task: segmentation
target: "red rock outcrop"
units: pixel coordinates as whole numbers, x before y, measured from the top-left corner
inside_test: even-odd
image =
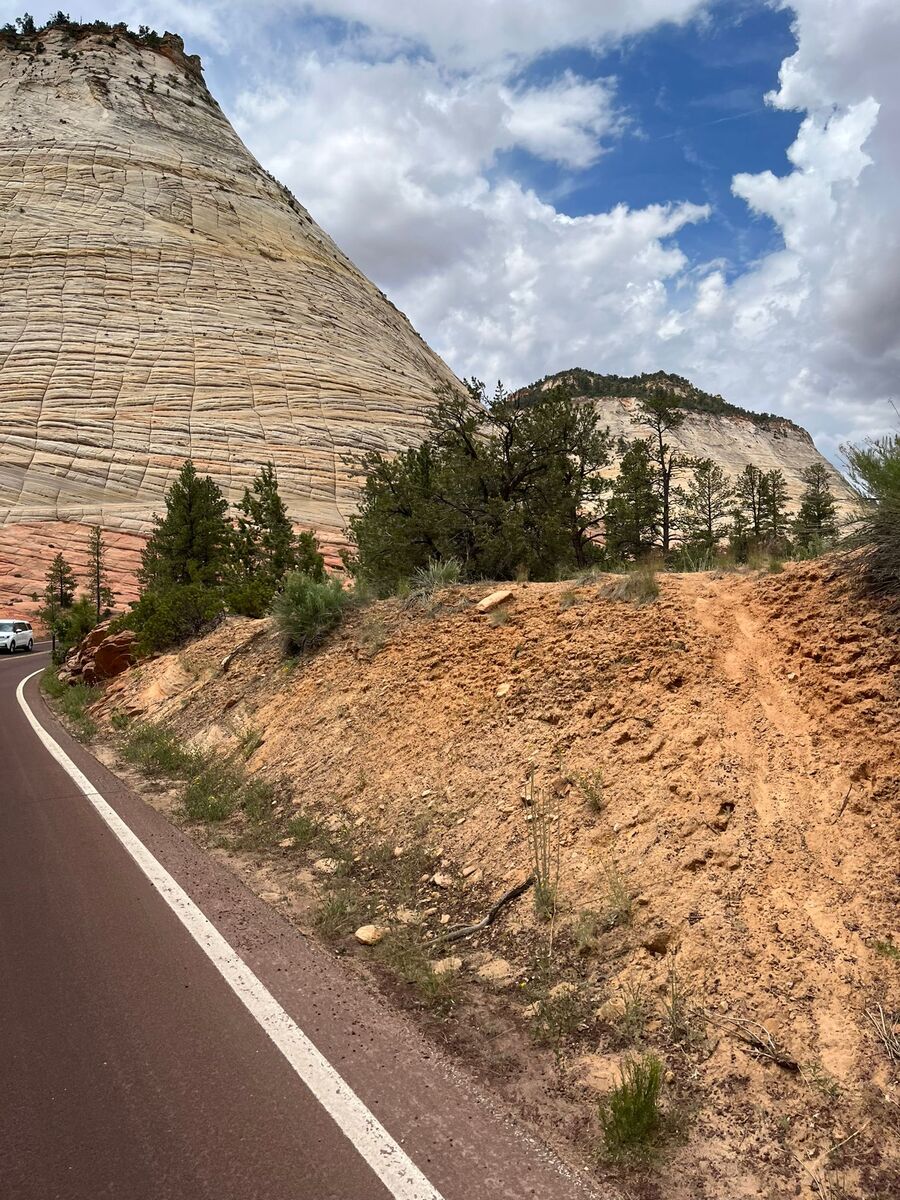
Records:
[[[92,686],[122,673],[136,662],[135,646],[137,638],[131,630],[124,630],[113,634],[109,633],[109,621],[96,627],[68,654],[59,674],[60,680],[72,684],[82,682]]]

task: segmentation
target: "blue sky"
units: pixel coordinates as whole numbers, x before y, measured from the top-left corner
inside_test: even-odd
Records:
[[[579,216],[623,202],[635,208],[676,197],[712,207],[709,220],[684,232],[680,243],[693,259],[725,259],[730,272],[739,272],[749,261],[781,244],[780,234],[771,220],[756,217],[731,193],[731,177],[739,171],[787,173],[789,165],[786,154],[801,121],[797,113],[780,111],[765,103],[764,96],[777,86],[780,63],[796,48],[789,12],[758,3],[742,6],[718,5],[705,17],[681,26],[665,24],[604,53],[562,50],[538,61],[524,73],[527,80],[549,79],[567,69],[585,77],[617,79],[617,99],[628,115],[626,130],[595,166],[562,183],[554,166],[527,155],[510,155],[510,169],[521,173],[538,191],[554,194],[558,210]]]
[[[823,451],[836,458],[840,441],[881,434],[897,423],[890,401],[900,395],[900,227],[895,212],[900,186],[900,4],[887,0],[454,0],[98,0],[91,14],[176,30],[203,59],[209,85],[244,140],[265,166],[289,185],[317,221],[402,310],[457,373],[516,385],[573,365],[620,373],[666,368],[747,407],[784,413],[808,428]],[[0,18],[12,18],[20,6],[0,0]]]

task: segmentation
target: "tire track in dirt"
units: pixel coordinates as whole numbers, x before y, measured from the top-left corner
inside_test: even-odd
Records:
[[[723,706],[723,720],[745,765],[747,786],[758,819],[754,851],[765,863],[755,897],[744,898],[745,919],[750,929],[760,928],[762,942],[781,941],[787,951],[783,965],[785,1006],[794,1013],[798,1033],[809,1046],[817,1043],[825,1069],[845,1078],[861,1049],[860,1038],[851,1036],[846,1012],[858,1006],[858,979],[849,980],[840,965],[856,962],[855,936],[841,919],[848,891],[823,850],[835,839],[828,829],[853,781],[840,768],[840,748],[831,745],[831,736],[798,702],[792,674],[785,669],[783,651],[763,629],[750,580],[685,580],[685,592],[694,591],[694,608],[700,625],[713,642],[724,676],[737,685],[729,703]],[[803,1004],[812,989],[820,991],[813,1030]]]

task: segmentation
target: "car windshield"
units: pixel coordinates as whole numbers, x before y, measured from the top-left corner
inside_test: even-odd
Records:
[[[13,621],[0,621],[0,633],[9,632],[13,631]]]

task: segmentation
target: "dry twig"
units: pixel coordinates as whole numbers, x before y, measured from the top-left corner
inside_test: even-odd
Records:
[[[784,1069],[794,1072],[800,1072],[800,1064],[777,1041],[771,1033],[762,1023],[748,1018],[720,1017],[706,1012],[706,1017],[714,1024],[723,1027],[739,1040],[751,1047],[755,1057],[773,1062]]]
[[[866,1010],[866,1015],[872,1024],[878,1037],[883,1044],[890,1060],[895,1065],[900,1065],[900,1034],[895,1030],[893,1021],[878,1002],[873,1010]]]
[[[493,904],[484,918],[475,924],[458,927],[445,934],[441,941],[446,942],[453,942],[477,933],[491,925],[502,908],[523,894],[534,882],[534,876],[531,875],[523,881],[506,892]]]

